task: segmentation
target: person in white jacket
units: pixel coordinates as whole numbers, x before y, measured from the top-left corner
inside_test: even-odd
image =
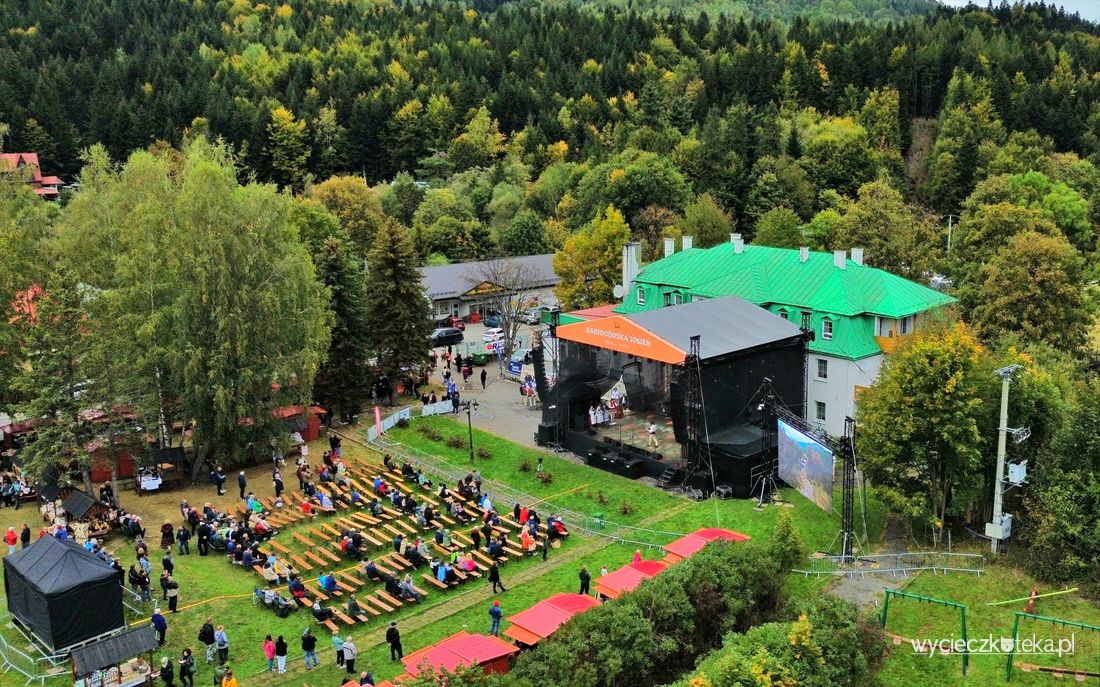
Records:
[[[355,662],[357,655],[357,648],[350,636],[345,639],[343,647],[345,665],[347,670],[348,674],[355,674]]]

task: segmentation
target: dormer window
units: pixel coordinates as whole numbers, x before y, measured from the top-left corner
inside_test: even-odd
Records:
[[[823,340],[832,340],[834,328],[834,324],[832,320],[828,318],[822,319],[822,325],[821,332]]]

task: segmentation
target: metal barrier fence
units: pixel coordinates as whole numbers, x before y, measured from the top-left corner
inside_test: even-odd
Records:
[[[871,574],[906,575],[919,571],[931,571],[935,573],[964,572],[979,575],[984,571],[984,556],[976,554],[936,551],[849,556],[828,556],[812,557],[804,568],[797,568],[793,572],[809,575],[834,575],[861,576]]]
[[[64,659],[64,657],[50,656],[33,656],[11,644],[4,635],[0,634],[0,671],[5,675],[14,672],[24,678],[24,686],[36,682],[40,685],[45,685],[48,679],[53,685],[57,679],[71,681],[72,677],[67,664],[60,663],[59,659]],[[0,617],[0,623],[8,624],[12,622],[9,614],[5,612]]]
[[[602,537],[641,548],[659,549],[684,534],[644,528],[618,523],[599,517],[556,505],[548,501],[492,480],[483,480],[483,489],[490,497],[497,508],[507,510],[512,503],[540,504],[540,510],[559,515],[563,518],[570,530],[579,530],[590,535]],[[453,464],[441,457],[398,442],[391,441],[383,435],[361,443],[381,453],[387,453],[396,458],[421,467],[427,472],[445,479],[456,484],[477,467]]]

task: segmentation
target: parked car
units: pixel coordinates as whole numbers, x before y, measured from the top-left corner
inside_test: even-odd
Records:
[[[502,341],[506,338],[505,331],[501,328],[497,327],[495,328],[490,328],[486,329],[483,335],[483,341],[486,343],[494,343]]]
[[[432,346],[437,347],[458,344],[464,340],[464,335],[459,329],[452,327],[443,327],[435,329],[430,336]]]
[[[532,325],[539,324],[542,318],[542,314],[551,310],[550,306],[538,306],[540,307],[531,308],[525,311],[521,316],[521,321],[527,324]]]
[[[442,328],[454,328],[464,332],[465,328],[465,323],[463,319],[457,316],[451,316],[440,319],[436,324],[437,327]]]
[[[482,323],[488,328],[500,328],[503,323],[503,318],[499,315],[490,315],[482,318]]]

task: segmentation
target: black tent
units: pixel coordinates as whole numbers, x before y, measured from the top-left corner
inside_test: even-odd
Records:
[[[4,578],[8,608],[13,618],[17,620],[51,650],[59,650],[116,630],[125,626],[122,598],[116,570],[74,542],[45,535],[30,546],[4,558]]]
[[[84,492],[78,489],[74,489],[65,499],[62,504],[62,509],[69,513],[75,519],[80,519],[96,504],[96,500]]]

